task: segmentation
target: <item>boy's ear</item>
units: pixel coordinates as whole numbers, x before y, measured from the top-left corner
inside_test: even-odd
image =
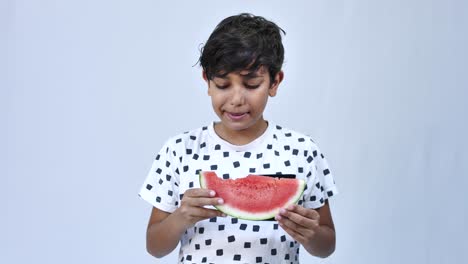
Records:
[[[270,97],[274,97],[276,95],[279,85],[282,81],[284,78],[284,73],[283,71],[279,71],[275,76],[275,77],[271,86],[269,89],[269,95]]]
[[[211,97],[210,91],[209,80],[208,80],[206,72],[203,70],[202,73],[202,78],[204,79],[208,86],[208,95],[210,95]]]

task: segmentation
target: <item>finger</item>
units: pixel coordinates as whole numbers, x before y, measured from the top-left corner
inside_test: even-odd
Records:
[[[280,209],[280,215],[290,220],[296,224],[302,227],[308,228],[312,228],[316,227],[319,223],[318,220],[312,219],[298,213],[294,211],[290,211],[282,209],[281,211]]]
[[[193,188],[185,191],[184,196],[185,197],[214,197],[216,194],[216,192],[212,190],[199,188]]]
[[[225,216],[223,212],[220,211],[215,209],[211,209],[199,207],[200,208],[192,208],[194,209],[192,215],[194,217],[200,218],[201,220],[214,217],[221,217]]]
[[[310,232],[313,232],[314,227],[307,227],[297,223],[286,217],[281,215],[277,215],[276,220],[282,225],[300,234],[304,237],[308,236]]]
[[[182,201],[182,203],[192,206],[201,207],[209,205],[222,205],[224,202],[225,201],[221,198],[206,198],[194,197],[187,198],[183,197],[185,198]]]
[[[215,209],[211,209],[200,207],[192,207],[188,208],[183,208],[182,211],[182,215],[186,215],[185,216],[184,218],[189,219],[195,220],[195,222],[205,219],[214,217],[223,216],[224,216],[222,212]]]
[[[293,230],[297,230],[296,231],[299,229],[299,225],[292,221],[286,217],[281,215],[277,215],[275,218],[278,222],[278,223],[287,227]]]
[[[295,240],[301,243],[302,244],[305,240],[305,239],[302,235],[302,234],[292,229],[285,225],[281,222],[279,222],[279,224],[283,230],[287,233]]]
[[[286,209],[290,211],[296,212],[298,214],[310,219],[317,220],[317,222],[320,218],[320,214],[315,210],[310,208],[306,208],[302,206],[298,205],[291,205],[286,208]]]

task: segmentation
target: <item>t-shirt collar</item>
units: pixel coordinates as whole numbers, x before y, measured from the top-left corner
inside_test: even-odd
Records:
[[[257,148],[260,147],[271,134],[274,127],[274,126],[275,125],[268,121],[267,122],[268,125],[267,128],[262,135],[261,135],[254,140],[246,144],[242,145],[235,145],[223,139],[215,132],[214,128],[215,122],[213,121],[208,127],[208,132],[211,137],[216,141],[232,150],[237,151],[243,151],[252,150]]]

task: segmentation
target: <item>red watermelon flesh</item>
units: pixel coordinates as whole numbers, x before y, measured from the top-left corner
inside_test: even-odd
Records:
[[[222,197],[224,201],[223,205],[214,206],[219,210],[234,217],[250,220],[262,220],[271,218],[278,214],[280,209],[297,202],[301,196],[304,190],[305,184],[304,180],[296,179],[276,178],[257,175],[249,175],[244,178],[234,179],[222,179],[218,177],[215,172],[200,172],[200,186],[215,191],[218,197]]]

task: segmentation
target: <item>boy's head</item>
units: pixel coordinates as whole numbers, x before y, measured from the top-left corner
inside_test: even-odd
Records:
[[[268,70],[270,78],[270,84],[274,79],[276,74],[281,71],[284,58],[284,50],[281,38],[281,30],[285,35],[285,31],[272,22],[260,16],[255,16],[251,14],[244,13],[239,15],[229,17],[220,22],[216,27],[208,39],[202,50],[201,55],[199,60],[208,80],[212,80],[216,76],[224,76],[232,72],[237,72],[243,70],[250,70],[254,71],[258,70],[261,66],[265,66]]]

